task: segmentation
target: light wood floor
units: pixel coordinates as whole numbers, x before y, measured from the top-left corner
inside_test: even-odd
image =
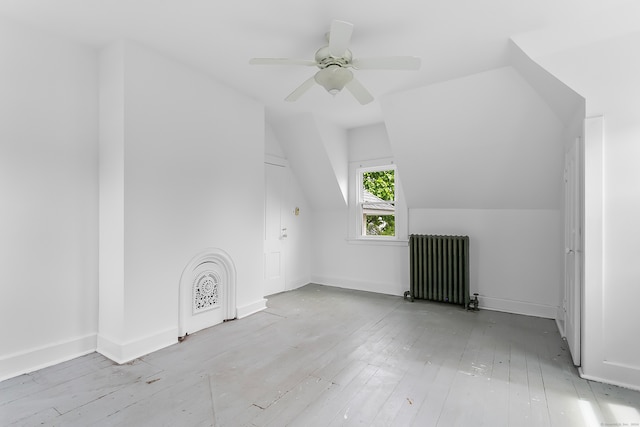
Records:
[[[139,426],[323,426],[346,425],[379,426],[537,426],[639,425],[640,393],[580,379],[552,320],[487,311],[468,312],[456,306],[418,301],[411,303],[401,298],[314,285],[308,285],[298,290],[269,297],[268,310],[202,331],[175,345],[120,366],[96,353],[0,383],[0,425],[46,425],[65,426],[114,425]]]

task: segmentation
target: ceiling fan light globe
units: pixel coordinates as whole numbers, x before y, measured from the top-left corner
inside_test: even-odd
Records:
[[[334,95],[340,92],[348,82],[353,79],[353,73],[349,70],[336,65],[337,66],[330,66],[317,72],[315,76],[315,81],[331,94]]]

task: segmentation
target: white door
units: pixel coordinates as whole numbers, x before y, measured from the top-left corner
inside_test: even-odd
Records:
[[[581,288],[581,270],[582,254],[580,246],[580,227],[581,221],[579,152],[581,139],[577,138],[566,153],[565,158],[565,276],[565,295],[563,303],[565,318],[565,332],[568,345],[575,365],[579,366],[581,362],[580,345]]]
[[[265,163],[265,217],[264,266],[264,295],[269,295],[285,291],[283,244],[284,239],[286,239],[286,229],[284,225],[282,216],[285,197],[286,179],[286,167],[269,163]]]

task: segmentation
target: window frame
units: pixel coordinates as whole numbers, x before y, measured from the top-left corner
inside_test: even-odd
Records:
[[[349,170],[350,185],[349,204],[349,234],[348,239],[349,243],[373,244],[402,245],[408,243],[407,228],[407,210],[404,202],[401,184],[398,169],[393,160],[394,159],[381,159],[377,160],[350,163]],[[366,172],[392,170],[394,170],[394,180],[395,236],[371,235],[364,234],[364,215],[362,207],[361,195],[363,187],[362,182],[362,174]]]

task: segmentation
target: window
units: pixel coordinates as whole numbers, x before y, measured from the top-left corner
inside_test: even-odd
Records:
[[[358,189],[357,193],[358,227],[360,237],[377,237],[382,238],[396,237],[396,190],[395,186],[396,168],[392,165],[385,165],[376,167],[358,168],[356,177]]]
[[[400,175],[392,157],[382,159],[357,161],[349,163],[348,232],[348,242],[354,244],[402,246],[408,243],[408,210],[403,195]]]

